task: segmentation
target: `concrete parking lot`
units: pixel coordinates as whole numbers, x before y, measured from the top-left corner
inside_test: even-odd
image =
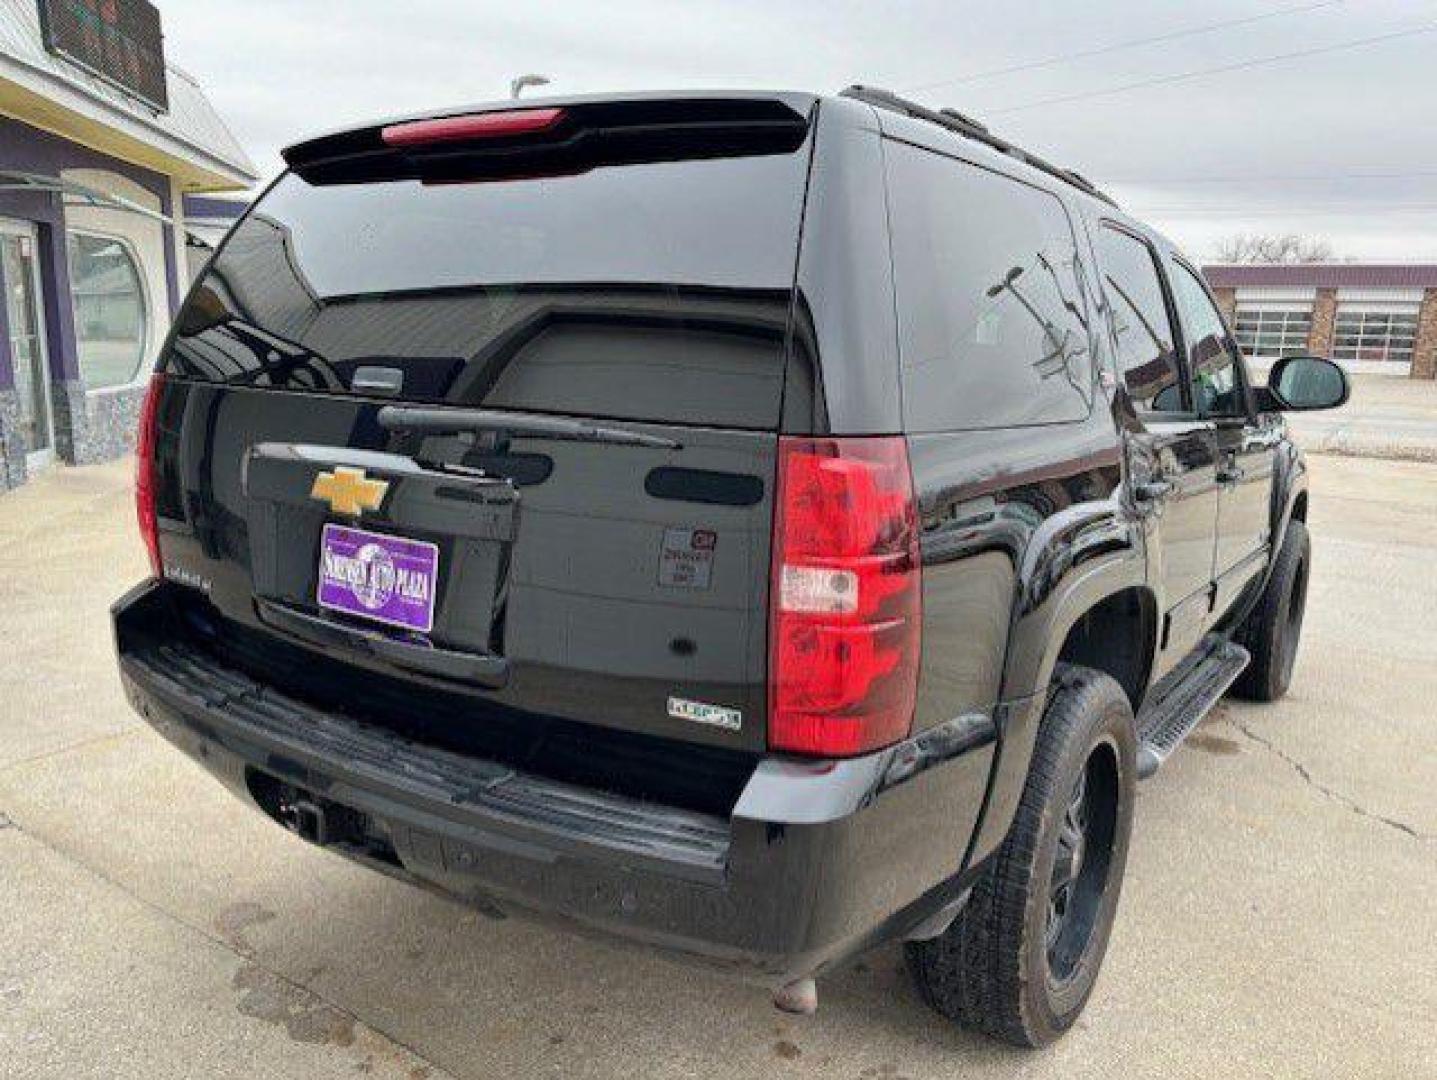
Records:
[[[1272,707],[1226,704],[1142,792],[1127,882],[1105,972],[1082,1023],[1052,1051],[1020,1054],[956,1031],[922,1008],[904,976],[898,949],[883,950],[820,984],[822,1009],[810,1020],[781,1016],[756,991],[649,956],[486,918],[308,847],[240,805],[129,713],[115,677],[106,617],[108,602],[143,573],[124,465],[52,471],[0,501],[0,1072],[7,1076],[562,1077],[1023,1077],[1218,1076],[1410,1077],[1437,1076],[1437,724],[1437,465],[1322,456],[1312,458],[1315,564],[1303,654],[1290,698]]]
[[[1410,379],[1404,375],[1363,374],[1352,377],[1352,397],[1347,406],[1338,410],[1290,414],[1288,419],[1295,436],[1309,449],[1345,455],[1437,462],[1437,381]]]

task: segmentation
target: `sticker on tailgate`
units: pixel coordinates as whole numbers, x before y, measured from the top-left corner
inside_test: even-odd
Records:
[[[323,528],[318,571],[317,602],[323,607],[400,628],[426,633],[432,630],[438,565],[437,545],[328,523]]]
[[[714,530],[676,527],[665,529],[660,557],[659,584],[668,587],[706,589],[710,586],[717,536]]]

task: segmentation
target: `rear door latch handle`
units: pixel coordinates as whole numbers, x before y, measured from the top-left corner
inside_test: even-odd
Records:
[[[1236,466],[1228,466],[1218,470],[1215,475],[1217,482],[1224,484],[1234,484],[1240,482],[1245,475],[1244,470]]]

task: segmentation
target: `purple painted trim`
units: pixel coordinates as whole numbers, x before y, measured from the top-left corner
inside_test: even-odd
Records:
[[[65,380],[80,380],[78,351],[64,226],[57,222],[38,223],[38,250],[46,335],[52,376]]]
[[[32,221],[40,226],[40,254],[50,369],[56,379],[79,379],[79,371],[64,232],[63,206],[57,194],[0,192],[0,216]],[[0,117],[0,167],[56,178],[62,170],[76,168],[104,169],[127,177],[156,196],[163,214],[173,216],[169,178],[6,117]],[[176,259],[173,227],[162,225],[169,318],[173,317],[180,304],[179,271]]]
[[[243,201],[185,194],[182,198],[185,218],[196,218],[236,220],[248,209],[249,201]]]
[[[1204,268],[1204,274],[1214,288],[1278,287],[1311,288],[1412,288],[1437,289],[1437,264],[1360,264],[1343,264],[1210,265]]]
[[[15,382],[13,367],[14,361],[11,353],[10,334],[8,319],[8,303],[0,297],[0,392],[14,390]],[[0,430],[0,457],[3,457],[3,444],[4,432]],[[0,473],[3,473],[4,463],[0,459]]]

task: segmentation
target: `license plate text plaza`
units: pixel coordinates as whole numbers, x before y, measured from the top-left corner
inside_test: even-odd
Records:
[[[320,606],[385,624],[424,633],[432,630],[439,549],[434,544],[389,536],[333,524],[324,526],[320,548],[317,599]]]

